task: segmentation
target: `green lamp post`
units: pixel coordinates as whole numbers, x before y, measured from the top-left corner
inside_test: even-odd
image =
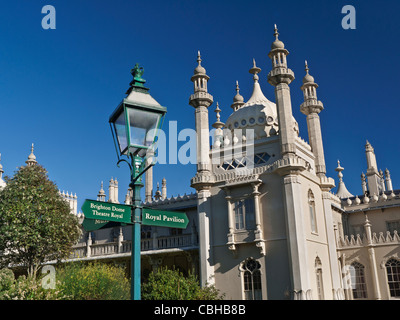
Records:
[[[133,190],[132,203],[132,243],[131,266],[131,296],[132,300],[140,300],[141,296],[140,290],[141,274],[140,251],[141,200],[140,191],[143,186],[142,179],[142,174],[154,164],[153,162],[145,168],[147,151],[154,146],[157,137],[158,131],[161,127],[167,109],[159,104],[149,93],[149,89],[144,86],[145,81],[142,77],[144,69],[137,64],[131,71],[133,79],[127,92],[127,97],[123,99],[116,109],[110,116],[109,121],[117,153],[118,159],[117,165],[123,161],[129,165],[131,173],[130,186]]]

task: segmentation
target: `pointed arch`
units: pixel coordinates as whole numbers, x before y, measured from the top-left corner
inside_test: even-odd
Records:
[[[308,194],[308,203],[309,211],[310,223],[311,231],[312,233],[316,233],[318,232],[317,227],[316,213],[315,204],[315,198],[313,193],[311,189],[309,189]]]
[[[391,298],[392,297],[400,297],[400,260],[392,257],[393,258],[388,259],[385,265],[387,273],[387,277],[389,290]]]
[[[317,256],[315,260],[315,269],[316,277],[317,289],[318,299],[320,300],[324,300],[323,278],[322,273],[322,263],[319,257]]]

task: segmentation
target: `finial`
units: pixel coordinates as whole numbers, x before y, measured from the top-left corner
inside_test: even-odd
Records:
[[[278,25],[274,24],[274,35],[278,41],[278,35],[279,35],[277,26]]]
[[[201,57],[200,50],[198,50],[198,54],[197,61],[200,67],[201,64],[201,60],[202,62]]]
[[[250,73],[254,75],[253,78],[253,80],[257,83],[259,78],[257,74],[262,71],[261,70],[261,69],[256,66],[256,63],[254,57],[253,60],[253,67],[249,70],[249,74]]]
[[[217,122],[220,122],[220,115],[221,109],[219,108],[219,104],[217,101],[216,105],[216,109],[214,110],[215,114],[216,112]]]
[[[341,161],[337,160],[337,164],[338,164],[336,169],[334,170],[338,172],[338,176],[341,183],[343,176],[343,174],[341,173],[344,169],[344,168],[340,166],[340,162]]]
[[[29,166],[33,165],[37,162],[36,160],[36,156],[34,154],[34,145],[32,142],[31,148],[31,152],[29,156],[28,155],[28,159],[25,163]]]
[[[305,70],[308,75],[309,73],[309,69],[308,64],[306,59],[305,62]]]
[[[353,196],[347,189],[344,182],[343,181],[343,176],[342,171],[345,169],[340,165],[340,161],[338,159],[338,167],[334,170],[338,172],[339,182],[339,184],[336,195],[340,198],[343,199],[353,197]]]

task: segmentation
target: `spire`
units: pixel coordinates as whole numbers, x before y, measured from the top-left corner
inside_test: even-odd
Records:
[[[261,89],[259,82],[258,83],[259,78],[258,73],[262,72],[261,71],[261,68],[257,67],[256,64],[255,59],[253,59],[253,66],[249,71],[249,73],[253,74],[254,85],[253,86],[253,92],[250,98],[247,102],[246,104],[250,104],[255,103],[262,101],[269,101],[264,95]]]
[[[271,46],[271,50],[268,54],[268,56],[271,60],[272,64],[272,69],[268,75],[268,82],[275,87],[275,97],[278,114],[279,136],[281,153],[283,158],[289,157],[296,152],[295,139],[295,132],[293,129],[293,117],[289,85],[294,79],[294,74],[292,70],[287,67],[287,56],[289,53],[284,47],[283,43],[278,38],[277,28],[275,25],[275,40]]]
[[[393,191],[392,182],[390,175],[390,173],[388,169],[386,167],[385,172],[386,187],[387,191]],[[1,170],[0,172],[0,179],[1,177]]]
[[[155,197],[154,195],[155,200],[158,200],[162,198],[161,191],[160,193],[159,186],[159,182],[157,182],[157,189],[155,193]]]
[[[379,173],[376,158],[374,151],[374,149],[367,139],[365,146],[365,150],[367,163],[367,173],[366,173],[368,184],[368,188],[370,195],[377,194],[375,195],[380,195],[383,190],[382,185],[382,178],[380,174]]]
[[[342,172],[344,169],[344,168],[340,166],[340,162],[338,159],[338,167],[334,170],[338,172],[339,182],[339,184],[338,189],[336,194],[339,198],[343,199],[351,197],[353,197],[353,196],[347,189],[344,182],[343,181],[343,176]]]
[[[232,103],[231,108],[234,110],[232,111],[236,111],[241,108],[244,104],[244,99],[242,95],[241,96],[239,90],[239,85],[237,80],[236,83],[236,94],[233,100],[233,105]]]
[[[314,81],[314,77],[309,74],[309,69],[307,59],[305,62],[305,68],[306,74],[302,80],[303,84],[301,87],[304,97],[304,103],[301,107],[301,112],[306,115],[310,113],[314,112],[318,113],[323,110],[323,106],[322,102],[317,100],[317,94],[316,90],[318,86]]]
[[[314,77],[312,77],[309,73],[309,69],[307,60],[305,60],[305,68],[306,74],[304,78],[303,79],[303,84],[308,83],[314,83]]]
[[[31,152],[29,156],[28,155],[28,160],[26,162],[27,166],[31,166],[36,164],[37,163],[36,158],[36,156],[34,154],[34,145],[32,142],[31,148]]]
[[[223,129],[225,125],[224,123],[220,121],[220,114],[221,110],[219,107],[219,105],[217,101],[216,108],[214,111],[216,114],[217,121],[211,125],[216,129],[214,133],[214,144],[213,144],[215,148],[219,148],[222,145],[223,141]]]
[[[103,187],[103,181],[101,181],[101,187],[97,196],[98,201],[102,201],[105,202],[106,195],[104,190]]]
[[[314,82],[314,78],[309,74],[309,69],[307,61],[305,61],[305,68],[306,74],[303,79],[303,84],[301,87],[304,97],[304,101],[300,107],[300,111],[307,116],[307,123],[310,146],[316,158],[315,162],[316,172],[318,176],[322,177],[326,175],[326,170],[323,147],[322,134],[320,121],[319,117],[319,113],[324,109],[322,102],[317,100],[317,95],[316,90],[319,86]]]
[[[164,177],[162,180],[162,198],[163,200],[167,198],[167,191],[166,180]]]
[[[194,85],[194,93],[189,96],[189,105],[195,108],[195,119],[197,138],[196,150],[197,154],[197,169],[196,176],[202,176],[197,181],[205,181],[208,179],[211,172],[211,165],[209,155],[210,148],[209,141],[209,134],[210,130],[209,126],[208,109],[213,102],[213,96],[207,92],[207,85],[209,78],[205,72],[205,70],[201,65],[201,57],[199,51],[197,59],[198,64],[191,79]],[[204,187],[203,182],[196,185],[198,186],[191,185],[197,190],[198,190]]]
[[[284,49],[284,43],[278,39],[279,33],[278,34],[278,29],[276,24],[274,24],[274,31],[275,41],[272,43],[271,48],[272,49]]]
[[[202,60],[201,58],[200,51],[198,51],[197,61],[198,65],[194,70],[194,73],[190,80],[194,83],[194,92],[207,92],[207,83],[209,79],[209,77],[206,73],[206,72],[205,68],[201,65]]]
[[[207,85],[209,78],[204,67],[201,64],[202,60],[201,58],[200,51],[198,51],[197,60],[198,66],[194,69],[194,73],[190,80],[194,83],[194,94],[190,95],[189,104],[196,108],[199,106],[204,106],[209,107],[213,102],[213,97],[208,93],[207,89]]]

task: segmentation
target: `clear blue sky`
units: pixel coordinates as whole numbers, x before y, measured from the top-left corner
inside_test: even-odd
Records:
[[[319,85],[318,96],[326,108],[320,113],[328,175],[337,179],[336,162],[340,158],[347,187],[354,194],[361,194],[360,173],[366,170],[364,147],[367,138],[375,148],[379,169],[390,169],[395,189],[400,187],[398,122],[400,114],[398,104],[400,1],[266,1],[188,1],[131,1],[125,0],[103,1],[50,0],[42,1],[14,0],[0,3],[0,151],[5,174],[11,176],[18,166],[23,165],[30,152],[30,145],[34,142],[37,159],[49,172],[49,177],[63,190],[77,194],[80,206],[85,198],[95,199],[102,179],[107,193],[109,178],[117,177],[120,187],[119,200],[123,201],[128,185],[129,174],[127,165],[116,166],[117,159],[107,119],[125,94],[131,80],[130,70],[137,61],[145,68],[144,78],[152,96],[169,110],[163,128],[167,129],[168,121],[178,120],[178,129],[194,128],[194,109],[187,103],[193,87],[190,78],[196,65],[197,50],[201,51],[204,66],[210,78],[208,89],[222,110],[221,120],[225,121],[231,112],[230,106],[235,92],[235,80],[239,81],[242,96],[247,100],[251,94],[253,80],[248,72],[254,58],[261,69],[260,83],[265,95],[274,101],[273,87],[267,83],[266,77],[271,68],[271,60],[267,57],[273,37],[273,23],[278,25],[281,39],[289,51],[288,64],[297,77],[291,85],[293,113],[300,125],[300,135],[308,141],[305,117],[298,109],[303,100],[300,88],[304,72],[304,59],[308,60],[311,73]],[[157,165],[154,169],[154,183],[166,177],[169,196],[192,192],[189,179],[195,174],[195,165]],[[345,30],[341,28],[342,6],[352,4],[356,9],[356,30]],[[56,30],[43,30],[41,8],[48,3],[56,8]],[[215,102],[210,111],[210,124],[214,121]]]

